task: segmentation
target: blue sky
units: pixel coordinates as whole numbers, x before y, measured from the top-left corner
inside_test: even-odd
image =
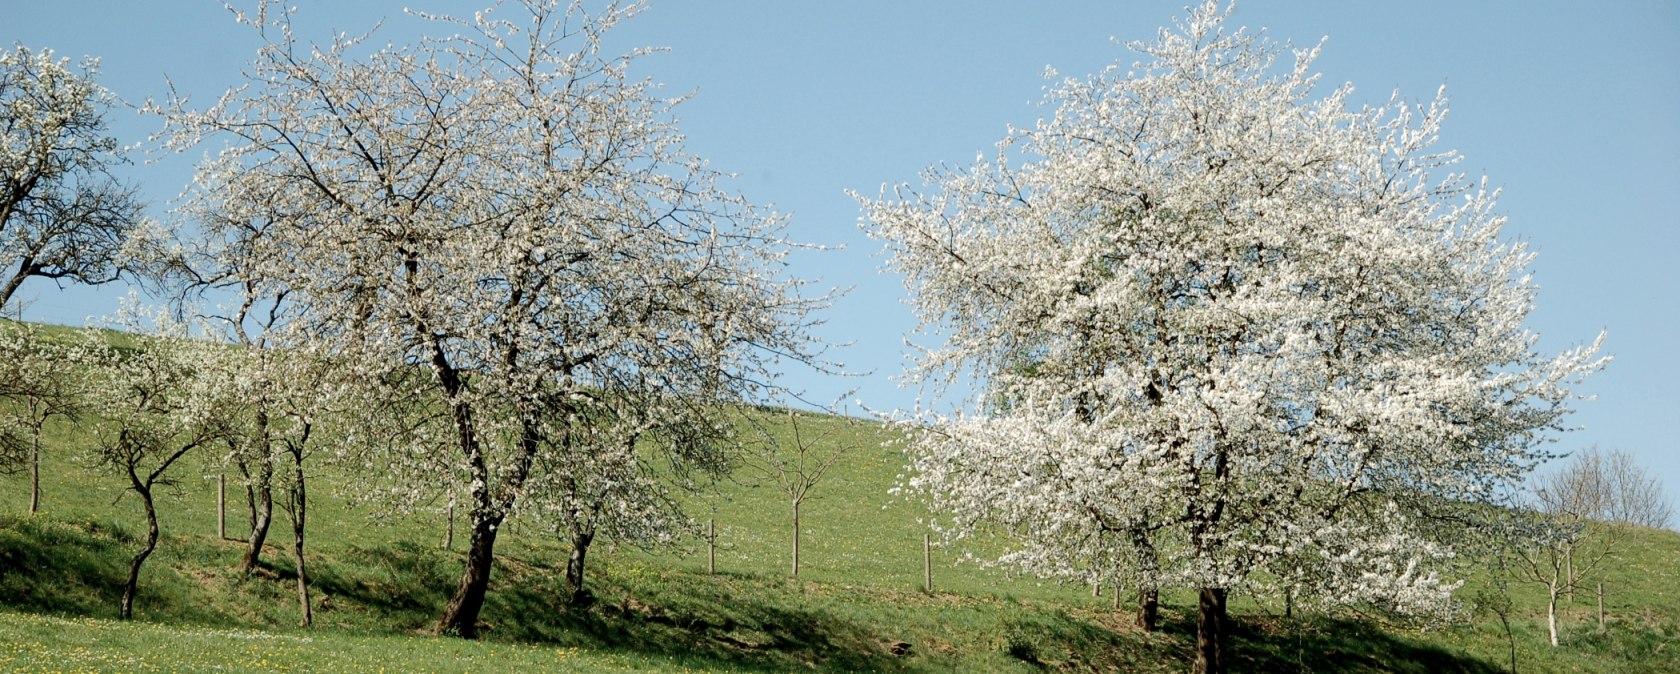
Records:
[[[1548,352],[1569,348],[1605,330],[1615,362],[1586,386],[1598,399],[1581,403],[1573,421],[1585,429],[1559,438],[1561,450],[1594,444],[1629,450],[1662,479],[1672,497],[1680,493],[1680,442],[1671,428],[1680,414],[1680,74],[1680,4],[1659,0],[1603,2],[1286,2],[1249,0],[1238,5],[1232,21],[1306,47],[1329,36],[1318,66],[1328,86],[1352,81],[1360,99],[1379,103],[1397,88],[1410,100],[1427,100],[1444,83],[1453,101],[1441,144],[1465,155],[1461,168],[1505,188],[1506,235],[1539,250],[1534,272],[1542,291],[1530,324]],[[796,273],[853,290],[830,311],[823,337],[854,345],[834,352],[859,377],[835,380],[792,371],[788,383],[822,402],[855,388],[854,398],[879,411],[914,407],[918,393],[891,380],[903,369],[905,335],[915,328],[899,279],[881,275],[877,246],[862,237],[848,188],[873,196],[885,183],[918,182],[919,171],[938,162],[965,163],[993,146],[1009,124],[1030,125],[1040,116],[1045,67],[1078,77],[1135,57],[1110,39],[1146,39],[1183,12],[1188,0],[999,2],[836,2],[651,0],[648,11],[618,29],[617,45],[669,47],[637,66],[675,94],[693,91],[697,97],[677,110],[690,150],[738,176],[735,188],[790,215],[795,239],[845,246],[843,251],[798,257]],[[240,68],[256,45],[214,0],[0,0],[0,42],[103,58],[102,83],[133,103],[164,95],[166,79],[204,103],[239,81]],[[303,37],[325,41],[331,30],[363,31],[384,17],[380,36],[397,41],[433,29],[403,15],[402,7],[469,15],[479,3],[444,0],[298,0]],[[125,289],[66,289],[38,279],[24,286],[27,319],[73,324],[113,312]],[[193,156],[156,157],[123,170],[143,187],[159,217],[189,178]],[[112,129],[125,144],[141,141],[156,124],[119,110]]]

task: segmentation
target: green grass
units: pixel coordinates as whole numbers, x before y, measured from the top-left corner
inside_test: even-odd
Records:
[[[425,634],[460,574],[464,533],[451,551],[442,549],[443,519],[436,511],[374,518],[377,508],[353,506],[334,491],[339,476],[324,463],[313,466],[309,560],[316,603],[316,628],[298,629],[288,524],[279,512],[261,574],[245,578],[233,571],[244,544],[217,538],[214,471],[206,454],[188,458],[158,502],[164,538],[143,572],[134,622],[114,622],[119,585],[144,526],[136,498],[123,495],[124,479],[99,473],[76,458],[87,429],[58,420],[49,425],[42,514],[25,516],[28,476],[0,477],[0,671],[830,671],[834,672],[1065,671],[1183,672],[1193,657],[1193,604],[1188,594],[1167,594],[1163,633],[1139,634],[1106,595],[952,563],[956,552],[936,549],[935,593],[921,591],[922,513],[917,503],[889,495],[904,462],[880,426],[819,419],[803,421],[805,432],[855,446],[803,506],[802,575],[788,579],[789,515],[785,496],[745,475],[687,501],[691,517],[715,520],[719,535],[718,574],[707,574],[704,540],[692,536],[676,549],[651,553],[599,542],[591,551],[591,583],[599,601],[589,610],[568,610],[561,604],[565,544],[537,527],[514,521],[499,540],[482,641],[468,642]],[[1513,586],[1519,672],[1680,672],[1680,533],[1637,531],[1600,575],[1607,588],[1608,630],[1598,632],[1591,593],[1580,594],[1564,609],[1562,647],[1546,645],[1543,592],[1537,587]],[[1343,617],[1281,618],[1279,609],[1237,597],[1233,671],[1503,672],[1509,657],[1506,636],[1491,615],[1475,615],[1472,623],[1425,632]],[[244,532],[243,492],[229,481],[229,536]]]

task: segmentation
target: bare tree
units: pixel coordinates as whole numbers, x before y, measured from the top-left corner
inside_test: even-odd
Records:
[[[1519,580],[1545,587],[1548,594],[1548,629],[1551,646],[1558,646],[1557,612],[1560,598],[1573,598],[1574,592],[1619,549],[1631,526],[1664,527],[1672,520],[1672,510],[1657,479],[1647,475],[1628,453],[1620,450],[1603,451],[1592,446],[1580,452],[1558,470],[1535,477],[1532,484],[1533,504],[1519,519],[1528,532],[1515,549],[1514,573]]]
[[[1586,450],[1603,466],[1599,469],[1606,484],[1605,502],[1595,517],[1602,520],[1652,528],[1667,528],[1673,525],[1673,503],[1668,499],[1660,479],[1646,473],[1629,452],[1615,449],[1600,453],[1597,447]]]
[[[134,189],[117,182],[108,169],[120,159],[118,142],[106,134],[105,114],[117,103],[115,97],[93,80],[98,72],[98,60],[84,59],[78,71],[70,69],[67,59],[55,59],[52,50],[34,51],[20,44],[0,54],[0,125],[5,131],[0,149],[0,260],[11,270],[0,278],[0,306],[4,306],[27,278],[38,277],[95,284],[113,281],[126,272],[122,249],[140,219],[141,203]]]
[[[770,421],[749,420],[758,426],[762,439],[753,450],[743,454],[742,463],[758,474],[774,482],[787,499],[791,510],[791,556],[790,575],[797,576],[800,569],[801,507],[829,470],[848,452],[856,448],[856,444],[839,437],[833,432],[832,424],[853,425],[853,420],[835,417],[820,420],[811,414],[787,409],[785,423],[777,425]],[[831,427],[823,432],[801,431],[801,417],[815,420]]]

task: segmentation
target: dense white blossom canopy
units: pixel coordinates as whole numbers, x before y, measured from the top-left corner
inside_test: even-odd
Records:
[[[1542,446],[1568,409],[1573,383],[1602,364],[1596,344],[1553,357],[1540,354],[1523,323],[1535,300],[1526,247],[1501,240],[1496,190],[1450,171],[1458,156],[1435,147],[1446,101],[1349,109],[1350,85],[1322,91],[1311,68],[1318,49],[1291,50],[1252,32],[1224,28],[1225,12],[1209,3],[1151,42],[1131,44],[1144,61],[1056,84],[1048,93],[1049,118],[1009,134],[994,157],[928,171],[925,192],[902,186],[863,203],[865,228],[886,245],[890,270],[902,273],[924,326],[945,340],[925,354],[914,373],[924,383],[971,375],[980,383],[977,411],[919,419],[910,486],[930,497],[952,538],[1001,533],[1017,543],[997,561],[1043,575],[1174,587],[1235,589],[1385,605],[1409,613],[1435,611],[1455,586],[1436,572],[1454,553],[1437,521],[1421,517],[1444,504],[1493,502],[1546,455]]]

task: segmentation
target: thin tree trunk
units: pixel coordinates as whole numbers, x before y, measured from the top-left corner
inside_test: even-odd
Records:
[[[312,626],[312,614],[308,586],[308,578],[305,559],[305,532],[307,503],[305,477],[301,459],[294,454],[294,482],[290,494],[293,535],[293,550],[296,567],[297,589],[300,606],[300,626],[307,627]]]
[[[1554,582],[1549,588],[1548,613],[1547,619],[1550,645],[1554,647],[1559,646],[1556,617],[1558,600],[1560,594],[1558,585]]]
[[[1197,624],[1197,655],[1193,670],[1194,674],[1225,674],[1227,665],[1225,658],[1226,644],[1228,640],[1226,606],[1227,590],[1222,588],[1201,588],[1199,595],[1199,608]]]
[[[797,500],[792,500],[792,549],[791,576],[798,576],[800,565],[800,502]]]
[[[136,485],[136,490],[142,498],[148,522],[148,533],[144,547],[132,558],[127,577],[120,600],[119,618],[123,620],[131,619],[133,614],[133,605],[137,591],[138,577],[143,564],[156,547],[159,537],[159,526],[152,496],[150,489]]]
[[[585,587],[585,565],[588,549],[593,539],[594,531],[574,531],[572,549],[567,562],[565,581],[570,594],[568,604],[575,607],[584,607],[589,604],[590,596]]]
[[[1605,628],[1604,599],[1604,587],[1602,582],[1597,583],[1597,611],[1599,632],[1602,632]]]
[[[436,628],[439,633],[459,636],[463,638],[476,638],[478,617],[482,609],[490,578],[493,560],[493,549],[502,518],[485,515],[479,510],[472,513],[472,525],[470,530],[466,563],[456,591],[446,605]]]
[[[262,452],[258,460],[258,470],[254,481],[248,488],[251,498],[252,520],[246,550],[241,560],[239,569],[242,574],[248,574],[256,570],[260,563],[260,558],[273,517],[273,500],[272,487],[273,461],[267,447],[261,447]]]
[[[444,550],[452,549],[454,536],[455,522],[456,496],[453,488],[449,493],[449,498],[446,510],[446,530],[443,544]]]

